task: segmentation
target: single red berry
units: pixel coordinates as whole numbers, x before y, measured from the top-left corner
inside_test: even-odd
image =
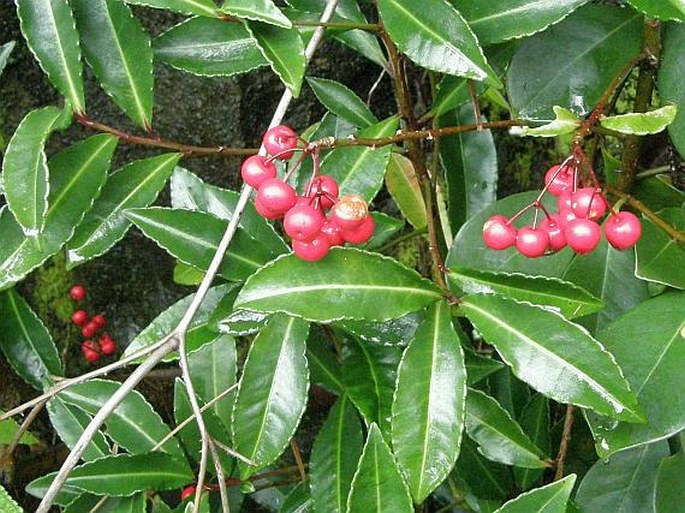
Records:
[[[560,213],[567,211],[572,211],[572,194],[571,190],[563,190],[559,195],[557,199],[557,206]]]
[[[352,229],[340,229],[340,233],[345,241],[346,242],[354,244],[364,244],[370,239],[374,232],[375,228],[375,224],[372,217],[368,215],[359,226]]]
[[[284,125],[278,125],[268,130],[264,135],[262,143],[269,154],[280,160],[288,160],[294,155],[294,151],[287,150],[294,150],[297,146],[298,135],[289,127]]]
[[[320,260],[326,256],[330,248],[330,243],[328,238],[325,234],[321,233],[310,242],[303,242],[295,240],[292,243],[293,250],[296,255],[303,260],[312,262]]]
[[[547,232],[549,240],[549,249],[555,252],[563,249],[566,245],[566,239],[564,234],[564,230],[559,219],[559,214],[552,214],[549,218],[545,218],[540,224],[540,229],[544,230]]]
[[[547,251],[549,244],[549,237],[547,232],[543,229],[529,226],[518,229],[515,245],[519,252],[525,256],[531,258],[536,258],[541,256]]]
[[[325,234],[328,238],[331,246],[341,245],[344,244],[345,240],[342,235],[339,227],[333,219],[327,218],[324,223],[321,229],[321,233]]]
[[[97,314],[92,317],[91,321],[97,326],[98,330],[102,329],[106,324],[106,320],[104,316],[100,314]]]
[[[309,191],[309,196],[314,196],[318,195],[320,198],[320,204],[323,209],[330,209],[338,198],[339,192],[339,187],[337,181],[332,177],[325,175],[320,175],[310,182],[307,183],[305,187],[305,191]]]
[[[545,184],[547,185],[547,189],[553,196],[558,196],[566,190],[571,190],[573,187],[573,171],[566,167],[560,170],[560,165],[554,165],[546,172],[545,179]]]
[[[513,245],[516,240],[516,231],[515,227],[508,223],[508,219],[502,215],[496,215],[489,218],[485,223],[483,227],[483,240],[486,246],[495,250],[503,250]]]
[[[73,313],[71,318],[73,323],[77,325],[81,326],[85,325],[88,321],[88,314],[86,311],[82,310],[78,310]]]
[[[602,195],[600,190],[592,187],[586,187],[578,190],[571,195],[571,206],[573,211],[578,218],[584,217],[595,221],[600,219],[606,213],[607,205]]]
[[[288,184],[277,178],[269,178],[262,182],[256,196],[256,200],[260,202],[261,206],[276,214],[285,214],[289,209],[295,205],[297,198],[295,190]]]
[[[255,198],[255,207],[258,213],[262,216],[269,220],[273,220],[281,218],[283,214],[279,212],[274,212],[269,209],[265,208],[259,200],[258,198]]]
[[[96,344],[91,340],[87,340],[82,343],[81,349],[85,359],[90,363],[96,362],[100,357],[100,353],[98,349]]]
[[[82,334],[84,338],[89,338],[96,334],[99,330],[99,328],[97,324],[92,321],[92,318],[90,321],[85,324],[82,328]]]
[[[576,217],[572,210],[562,210],[558,214],[554,214],[560,227],[564,230],[568,223],[576,219]]]
[[[116,351],[116,345],[112,338],[106,333],[100,337],[99,342],[100,348],[103,354],[108,355],[113,355]]]
[[[253,155],[245,160],[241,166],[241,176],[244,182],[257,190],[263,181],[269,178],[277,178],[277,171],[273,162],[269,160],[264,156],[260,155]]]
[[[361,225],[368,216],[368,206],[364,198],[359,195],[351,194],[342,197],[332,208],[330,212],[330,216],[342,230],[352,230]]]
[[[84,286],[79,284],[78,285],[74,285],[70,290],[70,294],[71,298],[75,301],[82,301],[86,296],[86,290]]]
[[[598,245],[601,239],[601,229],[597,223],[585,218],[578,218],[568,222],[564,230],[564,234],[568,245],[577,253],[584,254],[592,252]]]
[[[183,501],[195,495],[196,491],[196,486],[192,485],[184,488],[181,493],[180,499]]]
[[[283,223],[285,232],[294,240],[305,242],[309,242],[318,236],[324,223],[325,219],[321,211],[309,205],[295,205],[285,215]]]
[[[622,211],[610,216],[604,225],[604,231],[607,241],[615,248],[619,250],[624,250],[633,247],[641,237],[642,232],[642,228],[640,220],[637,216],[630,212]]]

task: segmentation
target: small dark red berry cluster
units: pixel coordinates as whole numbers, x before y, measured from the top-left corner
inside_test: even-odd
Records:
[[[81,327],[81,333],[86,340],[82,343],[81,348],[84,357],[89,363],[93,363],[97,362],[102,354],[107,355],[113,355],[116,351],[116,345],[114,341],[108,333],[103,333],[96,342],[92,338],[106,326],[106,318],[101,314],[97,314],[90,317],[87,311],[80,309],[74,312],[71,318],[73,323]],[[86,297],[86,290],[83,285],[77,284],[70,289],[70,296],[76,302],[82,302]]]
[[[360,195],[352,194],[338,198],[339,188],[335,178],[318,174],[318,148],[298,148],[299,137],[290,127],[279,125],[268,130],[263,138],[263,144],[270,156],[254,155],[245,160],[241,167],[241,175],[245,183],[256,189],[255,207],[262,216],[269,220],[282,219],[285,233],[291,238],[294,253],[305,261],[316,261],[325,257],[331,247],[345,243],[360,244],[367,242],[373,234],[375,227],[366,202]],[[309,152],[313,153],[314,170],[312,178],[307,182],[303,196],[298,196],[294,188],[287,183],[288,179]],[[292,158],[296,151],[303,151],[302,158],[281,180],[278,176],[275,161],[283,161]]]
[[[615,249],[622,250],[633,247],[641,237],[642,229],[640,219],[629,211],[615,212],[606,200],[592,168],[581,150],[576,149],[573,155],[559,165],[552,166],[546,173],[544,187],[538,198],[509,219],[502,215],[491,216],[483,225],[483,240],[490,249],[501,250],[514,246],[524,256],[534,258],[557,252],[568,245],[578,254],[591,253],[601,241],[602,231],[598,223],[609,209],[610,213],[604,225],[604,234],[607,240]],[[525,226],[518,229],[513,225],[514,221],[530,208],[536,208],[533,226]],[[557,197],[558,212],[550,214],[541,201],[547,191]],[[546,216],[538,223],[539,211]]]

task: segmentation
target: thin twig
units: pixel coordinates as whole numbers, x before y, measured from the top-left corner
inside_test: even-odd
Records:
[[[572,429],[574,418],[574,405],[567,405],[566,413],[561,440],[557,457],[555,460],[556,468],[554,479],[555,482],[563,478],[564,474],[564,469],[565,459],[568,452],[568,449],[571,438]]]
[[[220,458],[213,440],[210,440],[209,446],[214,464],[219,486],[222,509],[222,513],[230,513],[230,509],[228,493],[226,483],[226,477],[221,462]]]
[[[22,438],[44,407],[48,399],[44,399],[36,404],[24,420],[16,432],[11,442],[4,450],[0,459],[0,468],[4,468],[7,462],[18,446]]]
[[[293,438],[290,442],[292,452],[298,468],[302,482],[303,481],[307,480],[307,476],[302,457],[301,452],[297,443]]]
[[[244,456],[233,449],[224,444],[217,440],[213,440],[214,444],[218,447],[226,452],[230,455],[251,466],[258,466],[255,462]]]

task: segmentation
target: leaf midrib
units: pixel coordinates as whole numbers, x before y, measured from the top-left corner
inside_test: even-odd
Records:
[[[322,283],[322,284],[298,286],[280,290],[266,290],[263,295],[257,295],[250,297],[243,301],[243,304],[248,304],[253,301],[257,301],[262,299],[275,297],[303,292],[314,292],[322,290],[344,290],[348,289],[359,290],[377,290],[403,292],[407,292],[439,298],[440,294],[434,291],[404,286],[394,286],[366,284],[344,283]]]

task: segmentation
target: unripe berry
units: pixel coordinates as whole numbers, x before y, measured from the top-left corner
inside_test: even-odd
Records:
[[[73,313],[73,314],[71,318],[73,323],[77,325],[81,326],[85,325],[88,321],[88,314],[86,311],[82,310],[78,310]]]
[[[286,151],[296,149],[298,136],[291,128],[284,125],[278,125],[268,130],[265,134],[262,141],[265,148],[269,154],[280,160],[288,160],[294,155],[294,151]]]
[[[345,241],[352,244],[364,244],[370,239],[374,232],[375,228],[375,224],[372,217],[369,214],[360,225],[352,229],[341,229],[340,233]]]
[[[257,190],[263,181],[269,178],[277,178],[277,171],[273,162],[269,160],[264,156],[260,155],[253,155],[245,160],[241,166],[241,176],[244,182]]]
[[[308,205],[294,205],[285,215],[283,225],[286,233],[294,240],[305,242],[311,241],[319,234],[324,223],[325,218],[321,212],[312,206]]]
[[[330,216],[342,230],[352,230],[361,225],[368,215],[368,206],[366,202],[361,196],[354,194],[349,194],[341,198],[331,209]]]
[[[309,191],[309,196],[313,196],[320,195],[320,204],[323,209],[330,209],[338,198],[339,192],[338,182],[332,177],[325,175],[316,176],[312,181],[307,183],[305,187],[305,191]]]
[[[576,253],[585,254],[592,252],[597,246],[601,239],[601,229],[597,223],[585,218],[579,218],[567,223],[564,232],[567,243]]]
[[[545,184],[547,184],[547,189],[553,196],[558,196],[566,190],[572,190],[573,186],[573,171],[566,167],[560,170],[560,165],[554,165],[546,172],[545,179]]]
[[[86,296],[86,290],[84,286],[79,284],[78,285],[74,285],[70,290],[70,294],[71,298],[75,301],[82,301]]]
[[[496,215],[489,218],[485,223],[483,227],[483,240],[486,246],[495,250],[503,250],[513,245],[516,240],[516,229],[510,224],[508,224],[508,219],[502,215]]]
[[[619,250],[624,250],[633,247],[641,237],[642,231],[641,223],[639,218],[631,212],[622,211],[610,216],[604,225],[604,231],[607,241],[615,248]]]
[[[87,340],[82,343],[81,349],[85,359],[90,363],[96,362],[100,357],[100,353],[97,348],[96,344],[91,340]]]
[[[320,260],[326,256],[330,248],[330,243],[328,238],[325,234],[321,233],[310,242],[303,242],[295,240],[292,243],[293,250],[296,255],[303,260],[312,262]]]
[[[297,196],[295,190],[288,184],[277,178],[269,178],[262,182],[256,196],[256,200],[260,202],[261,206],[276,214],[284,214],[295,204]]]
[[[540,224],[540,229],[546,231],[549,239],[549,249],[555,252],[563,249],[566,245],[566,239],[564,234],[564,230],[560,223],[558,214],[552,214],[549,218],[545,218]]]
[[[576,216],[580,218],[584,217],[594,221],[598,220],[605,214],[607,207],[606,202],[603,197],[600,190],[592,187],[587,187],[577,190],[571,197],[571,207]]]
[[[546,251],[549,245],[549,238],[547,232],[543,229],[526,226],[518,230],[516,237],[516,247],[520,253],[529,258],[536,258],[542,256]]]

